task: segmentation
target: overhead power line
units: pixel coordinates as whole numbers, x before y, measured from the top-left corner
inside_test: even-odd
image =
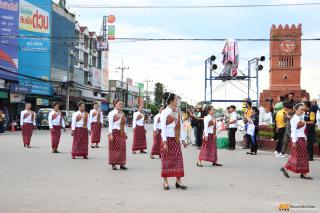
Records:
[[[268,7],[287,7],[308,6],[316,6],[320,5],[320,2],[310,2],[306,3],[299,3],[285,4],[287,3],[279,4],[253,4],[231,5],[119,5],[95,4],[97,5],[91,4],[92,5],[88,4],[87,5],[81,4],[72,4],[68,6],[71,8],[80,8],[93,9],[97,8],[118,9],[200,9],[221,8],[247,8]]]
[[[136,41],[225,41],[228,39],[226,38],[159,38],[139,37],[116,37],[115,40],[120,40],[127,41],[125,40]],[[84,38],[74,37],[52,36],[31,36],[11,35],[0,35],[0,38],[23,38],[28,39],[26,38],[52,39],[51,43],[52,42],[67,42],[62,40],[73,39],[74,39],[74,42],[81,40],[81,41],[85,39]],[[235,40],[240,41],[258,42],[259,41],[281,41],[285,39],[283,38],[278,38],[280,39],[274,38],[234,38]],[[296,41],[319,41],[320,39],[320,38],[304,38],[298,39],[292,38],[291,39],[289,35],[287,39],[288,39]]]

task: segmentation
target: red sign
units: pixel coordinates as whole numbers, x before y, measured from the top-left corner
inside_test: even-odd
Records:
[[[113,15],[109,15],[107,19],[108,23],[112,24],[115,23],[116,19],[117,18]]]

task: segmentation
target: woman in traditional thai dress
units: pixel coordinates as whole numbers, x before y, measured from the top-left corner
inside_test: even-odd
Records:
[[[117,169],[116,165],[120,165],[120,169],[123,170],[127,170],[126,163],[126,142],[127,136],[126,123],[126,119],[125,115],[122,111],[123,107],[123,102],[119,100],[115,100],[114,103],[114,110],[110,111],[108,117],[109,127],[108,134],[109,144],[108,148],[109,154],[109,163],[112,167],[113,170],[117,170]]]
[[[292,143],[291,154],[285,166],[281,168],[281,170],[285,177],[289,178],[288,170],[295,173],[300,173],[300,178],[305,179],[312,180],[312,178],[306,174],[310,173],[309,172],[309,161],[308,157],[307,144],[305,132],[306,124],[303,117],[305,109],[303,103],[299,103],[295,105],[295,114],[290,122],[291,126],[291,141]]]
[[[73,136],[72,157],[73,160],[77,157],[83,157],[84,159],[88,159],[88,143],[89,137],[91,133],[90,129],[89,116],[87,112],[85,110],[85,103],[81,101],[81,102],[78,103],[78,107],[79,109],[77,112],[73,113],[72,119],[72,123],[71,128],[72,126],[72,131],[71,135]]]
[[[154,117],[153,134],[153,144],[150,157],[152,159],[154,159],[154,156],[157,155],[160,157],[161,155],[161,124],[160,119],[161,113],[163,109],[163,106],[160,106],[159,111],[159,113]]]
[[[217,140],[216,133],[216,128],[217,124],[216,120],[214,116],[215,112],[213,106],[208,106],[206,109],[206,114],[207,114],[204,118],[204,124],[203,141],[199,155],[199,160],[198,158],[197,166],[202,167],[202,161],[206,161],[211,162],[213,166],[222,166],[221,164],[217,163],[218,159],[217,152],[216,138]]]
[[[162,140],[161,159],[162,170],[161,171],[161,175],[163,178],[164,182],[163,186],[164,190],[169,190],[168,177],[176,177],[176,188],[186,190],[187,186],[183,185],[180,178],[184,177],[184,171],[183,158],[181,148],[181,141],[185,148],[187,145],[185,141],[186,136],[183,128],[182,119],[182,115],[177,106],[178,102],[177,96],[175,94],[166,92],[163,97],[167,106],[161,113],[160,119],[161,125],[161,136]]]

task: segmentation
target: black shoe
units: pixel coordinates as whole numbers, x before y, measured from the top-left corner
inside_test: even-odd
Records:
[[[203,165],[198,163],[197,161],[197,166],[199,167],[203,167]]]
[[[285,177],[290,178],[289,174],[288,173],[283,166],[280,170],[281,171],[282,171]]]
[[[249,147],[244,147],[241,149],[249,149]]]
[[[253,155],[253,153],[251,152],[246,152],[246,154]]]
[[[163,189],[165,190],[169,190],[170,189],[168,184],[166,187],[164,184]]]
[[[99,147],[98,143],[95,147],[95,148],[99,148]]]
[[[95,146],[91,145],[91,148],[95,148]]]
[[[117,167],[116,166],[112,166],[112,170],[117,170]]]
[[[120,170],[128,170],[127,167],[123,166],[120,166]]]
[[[187,190],[188,187],[183,185],[179,185],[176,181],[176,188],[178,189]]]
[[[223,165],[218,163],[213,163],[213,166],[216,166],[221,167]]]
[[[140,153],[142,154],[146,154],[147,152],[143,150],[141,150]]]
[[[301,179],[312,180],[314,179],[312,177],[306,176],[302,174],[300,176]]]
[[[154,159],[156,158],[152,155],[150,155],[151,160],[152,159]]]

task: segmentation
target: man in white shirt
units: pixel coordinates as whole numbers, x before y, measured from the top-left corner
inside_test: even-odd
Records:
[[[90,112],[89,116],[89,120],[91,128],[91,148],[99,148],[99,144],[101,139],[101,129],[103,125],[103,114],[101,110],[100,109],[98,102],[94,102],[93,108]]]
[[[140,153],[147,153],[147,152],[143,150],[147,149],[146,135],[146,131],[144,126],[145,122],[145,118],[143,112],[143,106],[141,105],[138,106],[138,111],[133,114],[133,130],[134,134],[133,137],[133,141],[132,150],[133,154],[136,154],[136,151],[140,151]]]
[[[33,129],[35,128],[36,124],[36,114],[31,109],[31,104],[30,102],[26,102],[25,105],[25,110],[21,112],[20,123],[20,124],[22,131],[22,135],[23,139],[24,147],[29,148],[31,148],[30,144],[32,135],[33,133]]]
[[[57,149],[58,149],[59,144],[61,135],[61,128],[64,128],[64,131],[66,131],[65,126],[65,122],[63,118],[63,116],[59,109],[59,104],[55,102],[52,104],[53,110],[49,113],[48,117],[48,121],[51,135],[51,141],[52,153],[59,153]]]
[[[236,107],[234,105],[230,105],[232,106],[228,107],[228,111],[230,115],[230,119],[228,123],[227,124],[229,128],[228,130],[229,144],[229,150],[235,150],[236,142],[236,140],[235,135],[238,127],[237,122],[237,118]]]

